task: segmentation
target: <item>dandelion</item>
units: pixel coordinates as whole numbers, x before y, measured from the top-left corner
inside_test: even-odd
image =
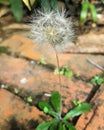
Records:
[[[74,33],[71,20],[70,19],[66,17],[65,11],[60,12],[56,11],[58,12],[53,11],[47,12],[42,12],[38,11],[38,15],[37,16],[33,18],[31,26],[31,34],[33,38],[33,40],[37,43],[41,43],[41,47],[43,45],[44,47],[44,44],[49,43],[52,47],[58,51],[62,51],[66,45],[67,44],[68,44],[72,41],[74,37]]]
[[[58,71],[60,67],[59,64],[58,52],[63,50],[64,46],[65,46],[70,43],[73,39],[74,37],[74,33],[71,20],[66,16],[65,11],[59,12],[58,11],[42,12],[38,11],[37,16],[33,18],[31,26],[31,34],[33,38],[33,39],[36,43],[40,44],[40,46],[44,51],[44,46],[47,51],[48,48],[47,43],[49,43],[50,47],[51,45],[54,50],[56,55],[56,56]],[[61,81],[60,72],[59,75],[60,91],[61,93]]]

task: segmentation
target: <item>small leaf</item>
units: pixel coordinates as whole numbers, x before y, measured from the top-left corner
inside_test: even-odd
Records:
[[[9,47],[5,46],[0,46],[0,54],[5,53],[7,53],[9,49]]]
[[[62,121],[59,123],[59,128],[58,126],[59,130],[66,130],[65,125]]]
[[[59,69],[57,68],[54,70],[54,74],[59,74],[60,73],[61,74]]]
[[[38,104],[39,108],[42,110],[43,110],[44,113],[48,114],[53,117],[56,118],[58,118],[58,116],[56,112],[55,113],[53,109],[47,102],[43,101],[40,101]]]
[[[43,57],[41,57],[40,62],[40,64],[45,65],[47,64],[45,58]]]
[[[82,3],[82,9],[80,15],[80,21],[83,22],[84,22],[86,18],[88,13],[89,3],[90,2],[86,1]]]
[[[53,110],[51,106],[46,102],[44,101],[40,101],[38,104],[39,108],[45,112],[48,113],[50,113],[48,112]],[[47,109],[47,110],[46,111],[46,109]]]
[[[67,77],[72,77],[73,75],[72,71],[66,71],[64,75]]]
[[[98,84],[98,86],[102,84],[103,82],[104,84],[104,79],[103,75],[99,74],[95,76],[90,80],[90,83],[97,86]]]
[[[100,84],[104,83],[104,78],[100,78],[97,82],[98,85],[102,85]]]
[[[58,9],[58,1],[56,0],[51,0],[50,3],[50,4],[52,8],[53,9],[57,11]]]
[[[52,122],[51,126],[50,124],[50,129],[48,130],[57,130],[57,128],[59,120],[55,118]]]
[[[18,94],[19,90],[16,88],[14,88],[14,93],[17,94]]]
[[[51,122],[43,122],[41,123],[37,126],[36,130],[48,130],[49,126],[50,128]]]
[[[74,106],[78,106],[81,105],[81,101],[75,101],[77,100],[73,101]]]
[[[93,20],[95,23],[97,20],[97,12],[95,6],[91,3],[89,3],[89,8],[90,8]]]
[[[9,0],[11,5],[11,9],[16,20],[19,22],[22,20],[23,14],[22,0],[15,0],[17,1],[13,0]]]
[[[61,109],[61,104],[62,106],[61,101],[61,94],[60,96],[59,92],[55,91],[52,92],[51,101],[52,105],[56,112],[60,113]]]
[[[66,120],[72,118],[76,116],[80,116],[79,115],[87,112],[91,109],[91,105],[87,103],[83,103],[79,105],[71,110],[71,111],[67,113],[63,119]]]
[[[72,124],[65,120],[64,122],[65,126],[69,129],[67,130],[76,130],[76,129]]]
[[[44,107],[44,111],[43,109],[44,113],[48,113],[49,111],[50,110],[46,107]]]
[[[32,97],[30,96],[28,97],[27,98],[27,102],[31,103],[32,101],[33,103]]]

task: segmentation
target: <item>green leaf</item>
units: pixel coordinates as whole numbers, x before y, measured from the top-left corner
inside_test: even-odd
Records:
[[[91,105],[87,103],[83,103],[79,105],[71,110],[71,111],[67,113],[63,119],[66,120],[72,118],[76,116],[80,116],[79,115],[87,112],[91,109]]]
[[[65,120],[64,123],[68,129],[69,130],[76,130],[76,129],[72,124]]]
[[[58,9],[58,1],[56,0],[51,0],[50,4],[52,8],[53,9],[57,11]]]
[[[72,77],[73,75],[72,71],[66,71],[64,75],[67,77]]]
[[[50,124],[50,129],[48,130],[57,130],[57,126],[58,126],[59,119],[57,119],[55,118],[52,122],[51,126]]]
[[[4,5],[9,4],[9,0],[0,0],[1,5],[2,4],[6,4]]]
[[[54,71],[54,74],[59,74],[60,72],[60,75],[63,75],[67,77],[72,77],[73,76],[73,72],[68,68],[69,67],[65,65],[59,70],[57,67]]]
[[[61,74],[59,69],[57,68],[54,70],[54,74],[59,74],[60,73]]]
[[[9,51],[9,47],[5,46],[0,46],[0,54],[5,53],[7,53]]]
[[[27,98],[27,102],[31,103],[32,101],[33,103],[33,100],[31,96],[28,96]]]
[[[44,101],[40,101],[38,104],[39,108],[45,112],[45,113],[49,113],[49,111],[53,111],[52,107],[46,102]]]
[[[91,85],[92,84],[95,85],[102,85],[100,84],[104,83],[104,79],[103,75],[99,74],[95,76],[90,80]]]
[[[16,88],[14,88],[14,93],[17,94],[19,93],[19,90]]]
[[[104,83],[104,78],[100,78],[97,82],[98,85],[102,85],[100,84]]]
[[[51,102],[53,107],[57,113],[60,113],[61,109],[61,104],[62,106],[61,101],[61,95],[58,93],[60,92],[54,91],[53,90],[51,98]]]
[[[89,8],[90,8],[93,20],[95,23],[97,20],[97,12],[95,6],[91,3],[89,3]]]
[[[81,105],[81,101],[75,101],[77,100],[73,101],[74,106],[76,106]]]
[[[41,0],[41,6],[45,12],[49,12],[51,8],[50,6],[50,2],[47,0]]]
[[[40,62],[40,64],[45,65],[47,64],[45,58],[43,57],[41,57]]]
[[[104,0],[101,0],[103,4],[104,4]]]
[[[59,128],[58,126],[59,130],[66,130],[65,125],[62,121],[59,123]]]
[[[58,121],[56,118],[51,121],[49,122],[43,122],[37,126],[36,130],[55,130],[58,124],[59,119]]]
[[[48,130],[49,126],[50,128],[51,122],[43,122],[41,123],[37,126],[36,130]]]
[[[56,118],[58,118],[58,114],[55,112],[54,111],[52,107],[46,102],[44,101],[40,101],[38,104],[39,108],[42,110],[43,110],[44,113],[48,114],[53,117]]]
[[[23,14],[22,0],[10,0],[11,8],[11,9],[16,20],[16,21],[20,22],[22,20]]]
[[[86,19],[88,13],[89,3],[90,2],[86,1],[82,3],[82,9],[80,15],[80,22],[84,22]]]

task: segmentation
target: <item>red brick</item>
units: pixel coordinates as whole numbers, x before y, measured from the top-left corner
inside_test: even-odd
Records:
[[[18,122],[23,123],[25,123],[26,119],[28,121],[32,119],[35,120],[42,121],[41,117],[40,116],[44,114],[38,110],[35,106],[27,106],[25,102],[21,99],[13,94],[3,89],[0,89],[0,130],[4,130],[8,129],[9,130],[9,128],[8,128],[10,124],[9,123],[10,120],[13,116]]]
[[[52,70],[50,70],[47,68],[35,64],[34,66],[29,63],[28,61],[18,58],[14,58],[6,55],[2,55],[2,57],[0,57],[0,71],[2,76],[0,76],[0,81],[10,86],[11,86],[12,90],[16,87],[17,87],[19,91],[19,95],[27,97],[29,93],[31,96],[36,97],[40,94],[41,95],[43,95],[43,93],[49,93],[54,90],[60,90],[58,75],[55,75]],[[64,102],[67,108],[69,109],[72,101],[77,100],[79,100],[84,101],[87,97],[92,88],[92,85],[83,81],[74,79],[72,76],[72,78],[68,78],[64,76],[62,76],[62,86],[61,90],[65,101]],[[25,78],[27,80],[26,83],[21,83],[20,80]]]
[[[10,48],[11,53],[14,54],[24,57],[34,60],[39,60],[42,58],[40,57],[45,57],[48,64],[49,63],[56,64],[55,54],[52,48],[51,49],[49,45],[46,45],[46,47],[42,47],[41,45],[37,47],[35,43],[33,43],[33,41],[29,39],[18,35],[14,35],[2,43],[1,45],[9,46]],[[96,74],[101,72],[101,71],[89,63],[88,64],[87,59],[92,59],[90,60],[94,61],[100,65],[103,66],[104,56],[98,55],[97,56],[88,54],[77,54],[63,53],[59,53],[60,65],[61,66],[66,64],[67,65],[73,70],[73,72],[77,74],[78,73],[84,77],[88,79],[95,75]]]
[[[87,129],[85,130],[94,130],[92,129],[97,130],[104,130],[104,83],[99,90],[99,92],[98,90],[91,102],[92,104],[92,110],[87,114],[82,115],[78,121],[76,126],[77,130],[81,130],[85,128]]]

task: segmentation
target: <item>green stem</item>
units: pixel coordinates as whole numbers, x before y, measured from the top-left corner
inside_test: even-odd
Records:
[[[59,73],[58,72],[59,80],[60,89],[61,99],[61,103],[60,116],[59,114],[60,117],[58,118],[62,119],[61,115],[62,113],[62,92],[61,87],[62,89],[62,84],[60,72],[60,68],[59,59],[57,51],[55,47],[53,47],[53,48],[55,52],[57,64],[57,66]]]

